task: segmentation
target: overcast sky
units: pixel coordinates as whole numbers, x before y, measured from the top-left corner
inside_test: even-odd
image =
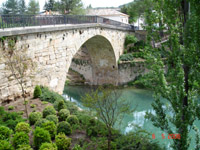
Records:
[[[90,3],[92,6],[93,7],[118,7],[120,5],[128,3],[134,0],[82,0],[82,3],[83,1],[85,7],[89,5]],[[45,1],[49,1],[47,0],[38,0],[40,4],[40,10],[43,10],[43,7],[45,3]],[[0,0],[0,5],[4,2],[7,0]],[[26,4],[28,4],[29,0],[25,0]]]

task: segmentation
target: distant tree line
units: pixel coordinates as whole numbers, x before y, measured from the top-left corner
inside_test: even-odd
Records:
[[[35,0],[30,0],[28,6],[26,6],[25,0],[7,0],[6,2],[2,4],[1,10],[0,13],[5,14],[15,15],[18,14],[38,14],[40,9],[39,4],[39,2]]]
[[[3,3],[1,8],[0,9],[0,14],[8,14],[12,15],[21,14],[38,14],[40,10],[39,1],[37,0],[30,0],[27,7],[25,0],[5,0],[7,1]],[[81,0],[58,0],[60,1],[53,0],[49,0],[45,3],[44,7],[44,11],[56,11],[60,13],[61,14],[78,14],[80,15],[85,14],[85,10],[87,9],[84,9],[83,4]]]

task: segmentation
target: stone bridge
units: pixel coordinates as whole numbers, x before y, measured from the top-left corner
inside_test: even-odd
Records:
[[[23,45],[28,45],[28,52],[30,56],[37,64],[37,69],[39,70],[33,79],[29,79],[27,82],[28,90],[32,92],[35,85],[44,85],[57,92],[62,93],[64,88],[65,83],[67,74],[71,63],[74,56],[82,47],[86,47],[91,58],[92,73],[90,77],[90,84],[95,85],[107,84],[111,84],[118,85],[118,63],[119,56],[123,53],[125,36],[128,34],[136,34],[140,39],[140,34],[137,34],[132,30],[127,29],[110,25],[94,23],[93,24],[65,25],[46,26],[38,27],[15,28],[0,30],[0,37],[8,37],[17,36],[16,47],[20,48],[22,44]],[[19,93],[20,89],[16,81],[7,77],[8,73],[5,69],[6,65],[2,62],[0,62],[0,99]]]

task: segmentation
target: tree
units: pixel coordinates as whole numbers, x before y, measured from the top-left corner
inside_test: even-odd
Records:
[[[124,5],[120,6],[121,8],[121,12],[122,12],[129,15],[129,21],[130,23],[137,22],[135,21],[141,17],[143,17],[146,8],[150,8],[153,7],[152,3],[148,0],[134,0],[134,1]]]
[[[2,10],[3,14],[8,14],[15,15],[19,13],[17,0],[8,0],[4,3],[3,4]]]
[[[53,0],[48,0],[50,1],[46,2],[45,3],[44,9],[48,11],[50,10],[54,11],[55,10],[54,5],[55,5],[55,1]]]
[[[39,4],[39,2],[37,2],[34,0],[30,0],[29,2],[28,9],[28,13],[30,14],[34,14],[32,15],[38,14],[40,9]]]
[[[25,1],[23,0],[19,0],[18,4],[19,10],[20,15],[21,14],[25,14],[27,9],[26,6]]]
[[[12,77],[14,77],[14,78],[20,86],[22,93],[23,101],[24,99],[25,111],[28,119],[28,113],[26,97],[26,88],[27,78],[30,78],[35,67],[35,64],[32,59],[28,56],[27,51],[27,46],[25,45],[20,48],[22,49],[17,49],[15,44],[17,40],[16,36],[12,38],[1,38],[1,47],[0,51],[1,61],[7,66],[7,70],[10,71]],[[7,41],[7,42],[4,41],[8,40]]]
[[[84,14],[84,10],[83,5],[81,0],[61,0],[61,8],[60,6],[62,13],[67,14]]]
[[[132,112],[128,103],[121,99],[120,98],[121,95],[119,91],[117,91],[113,88],[105,88],[99,87],[97,90],[87,94],[82,99],[84,107],[85,106],[95,111],[98,118],[105,123],[108,133],[108,138],[107,136],[108,144],[108,150],[112,149],[111,148],[111,143],[112,133],[112,129],[116,123],[121,121],[126,113],[128,113]]]
[[[146,117],[150,119],[156,127],[160,128],[170,134],[179,133],[181,138],[179,139],[173,139],[172,148],[176,150],[188,150],[190,143],[190,139],[188,134],[192,129],[193,124],[196,119],[200,117],[200,107],[197,101],[198,91],[200,84],[199,76],[200,74],[200,54],[199,50],[200,44],[200,25],[199,21],[200,17],[199,13],[200,9],[198,0],[179,0],[175,1],[157,0],[148,0],[154,5],[154,9],[147,9],[146,15],[146,24],[148,46],[146,47],[147,59],[151,70],[149,74],[152,77],[148,81],[155,93],[155,102],[152,104],[155,114],[147,113]],[[169,107],[160,101],[161,97],[166,98],[170,105]],[[163,31],[165,31],[164,35],[169,38],[167,42],[162,43],[163,34],[159,34]],[[156,43],[161,43],[159,48]]]

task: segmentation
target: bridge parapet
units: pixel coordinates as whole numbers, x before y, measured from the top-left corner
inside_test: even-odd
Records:
[[[134,26],[129,24],[127,24],[120,22],[116,21],[106,18],[98,16],[71,15],[0,15],[0,29],[9,28],[19,27],[38,26],[50,25],[69,24],[79,24],[98,23],[111,25],[120,27],[128,29],[134,30]]]

